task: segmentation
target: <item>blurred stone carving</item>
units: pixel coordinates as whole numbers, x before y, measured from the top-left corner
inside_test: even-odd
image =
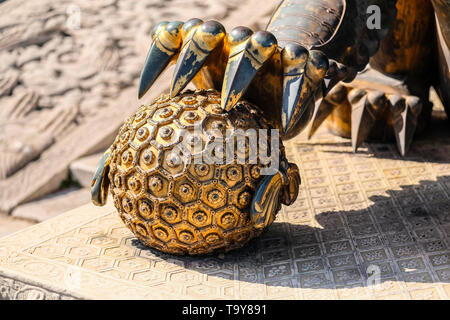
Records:
[[[67,174],[70,163],[88,152],[98,151],[111,143],[123,119],[135,112],[135,90],[124,90],[136,86],[145,56],[151,31],[156,23],[162,19],[187,20],[194,15],[207,19],[220,19],[232,26],[239,25],[246,16],[249,8],[259,7],[256,0],[231,1],[183,0],[148,0],[136,2],[121,0],[99,0],[94,2],[87,0],[63,0],[56,2],[49,0],[28,1],[20,0],[0,2],[0,203],[0,211],[10,211],[20,203],[56,190]],[[252,21],[264,20],[261,15],[269,13],[279,0],[271,0],[255,13]],[[102,112],[108,113],[111,128],[93,130],[92,126],[100,128]],[[161,87],[153,89],[155,97],[165,89],[166,81],[161,81]],[[74,27],[73,15],[79,8],[79,27]],[[70,137],[72,150],[66,150],[68,143],[57,143]]]

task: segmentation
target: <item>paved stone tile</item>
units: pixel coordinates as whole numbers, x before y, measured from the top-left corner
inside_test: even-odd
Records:
[[[372,145],[360,154],[354,155],[347,140],[321,133],[309,142],[300,137],[289,143],[291,149],[296,151],[290,160],[299,163],[302,179],[300,197],[293,206],[283,208],[273,225],[262,236],[241,249],[224,254],[206,257],[178,257],[145,248],[122,223],[111,203],[101,209],[88,205],[49,220],[26,231],[0,240],[0,288],[11,297],[15,297],[17,288],[28,288],[47,298],[60,296],[63,288],[74,298],[106,298],[173,299],[177,298],[276,299],[450,299],[449,199],[450,167],[435,161],[436,155],[430,156],[430,152],[421,152],[406,160],[401,159],[389,145]],[[415,141],[416,148],[426,147],[427,143],[441,145],[433,153],[440,153],[450,142],[426,142]],[[81,286],[77,286],[77,274],[82,281]],[[26,282],[33,278],[39,286]],[[20,274],[20,278],[13,278],[10,274]],[[429,196],[436,191],[440,196]]]

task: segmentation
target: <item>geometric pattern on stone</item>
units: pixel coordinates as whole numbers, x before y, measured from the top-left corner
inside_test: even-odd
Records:
[[[36,298],[173,299],[398,299],[450,299],[450,138],[441,133],[431,139],[416,140],[407,156],[402,159],[393,144],[362,144],[359,154],[353,154],[350,141],[319,131],[310,142],[301,136],[285,144],[288,158],[299,165],[302,181],[299,197],[292,207],[284,206],[266,232],[241,249],[218,255],[199,257],[182,257],[166,254],[144,247],[121,222],[111,200],[105,207],[84,206],[0,240],[0,291],[9,298],[32,297]],[[381,274],[381,282],[375,286],[366,286],[368,278],[367,271],[377,267]],[[28,295],[17,295],[23,286]]]

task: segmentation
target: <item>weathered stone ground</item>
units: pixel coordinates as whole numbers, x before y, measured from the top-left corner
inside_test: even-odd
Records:
[[[302,180],[300,197],[293,206],[283,209],[276,222],[265,235],[240,251],[209,259],[175,258],[142,247],[118,219],[111,205],[105,208],[84,207],[73,213],[51,219],[22,233],[1,240],[0,251],[0,298],[66,298],[57,285],[62,284],[76,297],[127,298],[252,298],[336,299],[361,298],[390,299],[450,299],[449,221],[450,183],[448,123],[440,105],[430,132],[414,143],[407,157],[401,160],[393,144],[365,144],[356,155],[352,155],[349,140],[329,136],[323,129],[310,142],[301,137],[288,143],[289,157],[300,165]],[[35,0],[0,0],[0,211],[12,215],[0,214],[0,238],[89,201],[89,181],[100,153],[110,144],[123,120],[139,106],[165,90],[171,73],[165,74],[144,101],[137,102],[137,82],[150,42],[149,34],[154,25],[161,20],[186,20],[193,17],[221,20],[228,30],[240,24],[261,30],[278,0],[142,0],[138,1],[116,0]],[[379,265],[382,279],[378,288],[367,287],[370,265]],[[74,271],[79,272],[84,284],[78,290],[71,277]],[[437,98],[434,94],[432,100],[439,106]],[[80,12],[79,29],[76,21]]]
[[[302,183],[297,201],[289,207],[284,206],[273,223],[261,237],[253,240],[243,248],[226,253],[197,257],[176,256],[159,252],[142,245],[120,219],[110,199],[106,206],[98,207],[88,204],[6,237],[0,239],[0,299],[230,299],[450,299],[450,138],[448,125],[441,110],[433,121],[433,129],[415,142],[407,156],[401,159],[394,144],[364,144],[358,154],[353,154],[350,141],[329,134],[321,129],[310,142],[302,135],[285,143],[288,158],[299,165]]]
[[[89,197],[90,178],[102,151],[112,142],[118,128],[126,117],[133,112],[139,103],[144,103],[164,90],[169,82],[170,72],[165,73],[150,94],[142,101],[138,102],[136,98],[138,77],[151,41],[149,34],[155,23],[164,20],[186,20],[193,17],[220,20],[228,30],[237,25],[246,25],[256,29],[262,29],[278,0],[263,1],[251,0],[144,0],[136,2],[123,0],[72,1],[66,0],[55,1],[47,0],[32,1],[8,0],[0,4],[0,214],[0,236],[16,231],[37,221],[42,221],[87,202]],[[433,103],[440,105],[436,95],[432,95]]]
[[[262,29],[278,0],[260,2],[255,0],[148,0],[138,1],[116,0],[40,0],[36,1],[8,0],[0,4],[0,213],[40,221],[85,202],[87,194],[78,190],[89,186],[87,175],[80,176],[80,163],[78,159],[104,150],[112,143],[118,128],[127,116],[134,112],[139,103],[145,103],[167,88],[171,72],[166,73],[148,95],[141,101],[137,101],[137,81],[151,42],[150,33],[155,24],[164,20],[187,20],[194,17],[220,20],[228,30],[239,25],[246,25],[256,29]],[[6,229],[8,218],[2,217],[2,227]],[[11,231],[14,225],[18,225],[15,220],[11,220]]]

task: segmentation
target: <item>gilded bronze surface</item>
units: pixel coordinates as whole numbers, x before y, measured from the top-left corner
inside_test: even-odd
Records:
[[[118,137],[102,159],[94,181],[93,198],[95,204],[101,205],[105,203],[108,184],[121,219],[144,244],[162,251],[177,254],[204,254],[221,249],[225,251],[240,247],[259,234],[272,223],[281,207],[281,203],[290,204],[296,199],[300,182],[297,165],[287,163],[282,145],[279,155],[280,169],[275,175],[263,176],[261,170],[268,166],[258,156],[253,163],[251,157],[256,151],[250,140],[244,136],[246,129],[271,129],[271,125],[255,106],[242,101],[228,113],[220,107],[220,94],[214,90],[193,92],[188,91],[171,99],[168,95],[162,95],[153,104],[141,106],[135,115],[128,119],[120,130]],[[210,147],[222,136],[224,140],[219,145],[229,151],[230,141],[235,147],[230,161],[224,162],[225,153],[219,156],[218,151]],[[271,133],[264,137],[257,131],[258,139],[266,139],[270,147]],[[177,152],[181,145],[189,150],[185,154]],[[265,178],[266,182],[261,189],[260,184]],[[230,135],[225,137],[227,131]]]
[[[177,159],[166,153],[182,141],[179,132],[202,120],[202,132],[196,139],[205,140],[207,130],[215,128],[216,122],[224,121],[220,127],[261,129],[261,123],[252,118],[257,114],[264,127],[279,129],[283,141],[294,138],[310,124],[310,138],[325,121],[333,133],[350,138],[354,153],[368,140],[396,140],[399,154],[405,157],[415,135],[425,130],[430,120],[432,105],[428,100],[430,86],[439,84],[433,57],[436,52],[435,29],[432,2],[421,0],[284,0],[275,10],[265,31],[254,31],[246,27],[236,27],[228,34],[220,22],[195,19],[160,23],[153,30],[151,47],[141,75],[138,96],[142,97],[168,65],[175,64],[169,95],[153,105],[142,107],[136,116],[125,124],[121,131],[124,141],[117,140],[102,161],[94,179],[92,194],[95,203],[103,205],[109,180],[116,205],[124,221],[145,244],[167,252],[198,254],[220,249],[228,250],[240,246],[271,224],[281,202],[289,204],[295,199],[300,181],[296,166],[287,162],[282,152],[279,171],[267,177],[246,181],[246,189],[234,190],[221,172],[226,169],[217,163],[209,165],[208,185],[212,183],[214,190],[204,190],[197,172],[183,159]],[[189,208],[180,194],[183,190],[192,195],[188,203],[195,201],[195,214],[205,204],[208,224],[213,226],[216,241],[210,242],[206,231],[192,228],[193,222],[188,220]],[[446,3],[436,1],[441,49],[447,37],[446,25],[441,12]],[[181,92],[191,81],[200,89],[214,90],[186,94]],[[369,26],[371,8],[378,9],[378,25]],[[147,186],[154,203],[144,203],[145,213],[140,213],[142,196],[147,197]],[[221,214],[229,214],[233,223],[227,228],[220,224]],[[140,145],[146,146],[148,159],[142,159]],[[205,192],[216,198],[221,206],[215,207]],[[245,165],[239,168],[243,179],[249,167]],[[212,94],[214,110],[207,111]],[[238,206],[240,197],[247,199],[246,205]],[[178,177],[186,179],[180,187],[176,183]],[[441,51],[441,62],[446,60],[446,51]],[[445,73],[440,84],[446,90]],[[188,118],[177,118],[189,110]],[[225,190],[219,190],[221,176]],[[256,104],[257,111],[248,103]],[[153,177],[153,169],[159,173]]]
[[[432,1],[436,15],[436,36],[437,48],[439,59],[439,68],[438,73],[439,73],[436,86],[445,108],[448,115],[450,115],[450,0],[434,0]]]
[[[448,16],[449,0],[375,0],[282,0],[268,22],[266,31],[254,31],[245,27],[237,27],[227,34],[220,22],[192,19],[183,24],[179,22],[163,23],[155,28],[152,45],[141,78],[140,97],[150,87],[168,63],[177,63],[172,82],[171,96],[177,95],[191,80],[199,88],[214,88],[222,93],[221,107],[229,111],[242,98],[260,107],[276,128],[281,130],[283,140],[293,139],[311,123],[310,136],[327,120],[327,125],[336,134],[351,138],[355,153],[364,141],[396,141],[400,155],[405,156],[415,136],[425,130],[429,123],[432,105],[429,101],[429,87],[434,84],[446,106],[448,102]],[[338,102],[331,96],[335,90],[343,92],[343,88],[349,92]],[[171,53],[160,54],[159,43],[167,43]],[[440,59],[440,68],[435,60],[438,54]]]
[[[347,139],[331,135],[323,126],[311,140],[303,134],[285,143],[286,153],[290,160],[298,163],[302,181],[298,198],[293,205],[283,207],[268,230],[242,248],[223,254],[208,256],[177,256],[162,253],[142,245],[120,219],[111,200],[105,207],[95,207],[89,204],[19,232],[0,239],[0,297],[4,299],[37,298],[62,299],[67,295],[82,299],[226,299],[296,299],[300,300],[315,299],[386,299],[393,300],[450,299],[450,138],[442,108],[440,118],[433,118],[433,131],[413,144],[410,153],[404,158],[400,157],[394,145],[387,143],[365,143],[358,154],[353,154],[351,145]],[[379,282],[370,281],[378,267],[381,277]]]
[[[333,101],[334,108],[327,108],[328,101],[322,106],[322,112],[333,110],[327,120],[326,125],[334,132],[345,137],[351,137],[355,152],[364,140],[375,141],[392,141],[396,140],[399,152],[402,156],[406,154],[415,136],[425,131],[429,125],[432,105],[429,101],[429,90],[431,85],[437,85],[436,81],[437,71],[435,29],[435,18],[432,3],[427,0],[398,0],[396,3],[397,15],[388,35],[381,41],[380,48],[370,61],[370,67],[358,76],[352,83],[339,85],[347,90],[347,96],[342,96],[340,102],[330,96],[324,99]],[[372,95],[378,95],[384,98],[378,102],[383,105],[372,104],[366,97]],[[360,98],[352,101],[351,93],[360,92],[366,107],[361,108]],[[365,117],[358,115],[359,110],[366,112],[366,121],[360,121]],[[315,130],[324,118],[316,119]],[[441,67],[445,70],[445,62]]]
[[[395,8],[392,1],[385,0],[367,1],[342,0],[336,1],[286,0],[281,2],[270,20],[266,31],[254,31],[245,27],[236,27],[228,35],[219,22],[192,19],[184,23],[176,22],[164,22],[156,26],[152,35],[153,41],[141,77],[139,96],[143,96],[168,64],[176,63],[171,89],[171,97],[176,96],[191,80],[199,88],[207,89],[212,88],[222,92],[221,105],[226,110],[230,110],[242,97],[260,107],[276,128],[282,129],[283,140],[290,139],[299,134],[307,125],[313,116],[315,105],[335,84],[342,80],[351,81],[359,71],[365,67],[378,47],[380,41],[386,34],[390,23],[393,19]],[[379,30],[368,30],[366,26],[365,11],[370,4],[376,4],[389,13]],[[162,42],[168,45],[162,47]]]

